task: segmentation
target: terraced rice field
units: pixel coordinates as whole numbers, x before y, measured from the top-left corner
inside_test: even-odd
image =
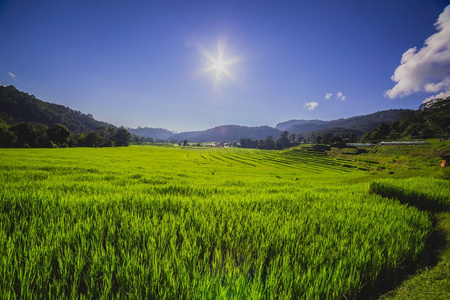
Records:
[[[219,149],[168,147],[134,146],[125,148],[83,149],[0,149],[0,294],[4,298],[90,298],[221,299],[337,299],[362,297],[374,292],[387,280],[394,277],[404,265],[417,259],[433,226],[427,213],[381,196],[369,188],[370,176],[347,161],[331,159],[326,153],[306,150],[293,150],[281,152],[240,149]]]

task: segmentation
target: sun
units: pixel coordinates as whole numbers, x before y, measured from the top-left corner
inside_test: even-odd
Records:
[[[216,70],[217,73],[220,73],[225,71],[226,69],[226,63],[220,58],[216,60],[212,63],[212,68]]]
[[[224,61],[220,56],[218,59],[215,59],[211,61],[210,71],[215,71],[216,75],[215,73],[216,80],[221,80],[223,79],[223,75],[225,74],[229,77],[233,75],[231,73],[229,70],[228,71],[226,67],[229,62],[228,61]]]
[[[198,75],[204,75],[208,73],[214,73],[214,85],[218,85],[222,81],[226,79],[236,82],[237,80],[236,76],[232,73],[232,65],[235,64],[241,60],[240,56],[235,56],[228,58],[226,55],[226,44],[224,39],[219,39],[217,43],[217,54],[213,54],[207,50],[201,45],[197,45],[197,48],[202,56],[203,56],[207,59],[206,66],[198,71]]]

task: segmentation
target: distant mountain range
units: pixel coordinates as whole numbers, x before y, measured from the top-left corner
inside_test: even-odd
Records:
[[[269,135],[277,139],[282,132],[274,128],[268,126],[254,127],[250,127],[235,125],[225,125],[202,131],[185,132],[176,134],[171,138],[177,140],[186,140],[194,142],[238,142],[241,138],[264,139]]]
[[[250,127],[235,125],[224,125],[202,131],[197,131],[176,133],[162,128],[126,128],[129,132],[138,136],[162,140],[168,140],[196,142],[238,142],[242,138],[250,138],[254,140],[266,139],[267,135],[277,139],[284,130],[292,134],[307,136],[316,133],[321,133],[328,131],[335,133],[351,133],[361,136],[364,132],[372,130],[382,122],[387,123],[397,120],[400,115],[409,110],[399,109],[392,109],[371,114],[329,121],[317,120],[292,120],[280,123],[274,128],[268,126]],[[92,115],[79,112],[64,106],[50,103],[37,99],[32,95],[19,91],[13,86],[0,86],[0,119],[12,126],[24,122],[39,123],[51,127],[55,122],[64,125],[72,132],[82,132],[95,131],[100,127],[116,127],[111,124],[95,120]]]
[[[156,140],[166,140],[171,138],[175,133],[166,129],[160,128],[150,128],[146,127],[142,128],[143,127],[139,127],[134,129],[132,128],[126,128],[129,132],[140,137],[148,138],[152,138]]]
[[[393,109],[391,110],[381,111],[371,114],[343,119],[329,121],[317,120],[292,120],[280,123],[274,128],[268,126],[254,127],[250,127],[234,125],[225,125],[202,131],[198,131],[177,133],[172,133],[166,129],[156,128],[138,128],[136,129],[126,128],[132,133],[142,137],[150,137],[156,139],[168,140],[172,139],[178,141],[188,140],[190,142],[231,142],[238,141],[242,138],[250,138],[254,140],[264,139],[268,136],[272,136],[275,140],[280,136],[283,131],[287,131],[291,134],[302,135],[306,137],[317,134],[323,134],[326,130],[335,134],[352,133],[357,136],[361,136],[365,132],[373,129],[382,123],[389,123],[398,119],[400,115],[409,110],[401,109]]]
[[[291,120],[277,124],[275,128],[281,130],[285,130],[292,134],[298,134],[307,133],[315,131],[320,131],[332,128],[337,128],[348,129],[357,132],[361,135],[365,132],[373,129],[381,123],[389,123],[398,119],[400,115],[409,110],[403,109],[393,109],[389,110],[381,111],[366,115],[328,121],[316,120]]]

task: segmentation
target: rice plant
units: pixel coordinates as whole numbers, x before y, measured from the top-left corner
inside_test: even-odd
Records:
[[[381,279],[395,273],[407,263],[416,259],[423,249],[432,225],[426,213],[367,191],[367,183],[348,183],[366,176],[365,172],[343,166],[341,162],[319,153],[290,153],[258,150],[170,148],[136,146],[127,148],[87,149],[0,149],[0,293],[3,298],[151,298],[164,299],[183,298],[270,299],[274,298],[329,299],[354,298],[375,287]]]

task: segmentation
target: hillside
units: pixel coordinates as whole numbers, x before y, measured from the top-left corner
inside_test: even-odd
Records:
[[[127,129],[132,133],[142,137],[150,137],[156,139],[173,139],[178,141],[187,140],[190,142],[231,142],[238,141],[242,138],[250,138],[253,140],[265,139],[268,135],[276,139],[281,135],[282,131],[287,131],[291,134],[301,134],[305,137],[312,137],[327,132],[331,132],[335,134],[352,134],[359,136],[368,131],[372,130],[383,122],[388,123],[397,120],[400,115],[409,110],[401,109],[390,110],[382,111],[367,115],[329,121],[317,120],[292,120],[280,123],[274,128],[268,126],[254,127],[250,127],[235,125],[225,125],[202,131],[183,132],[175,134],[166,129],[156,128],[147,128]]]
[[[32,123],[38,123],[46,125],[50,128],[55,122],[64,125],[72,132],[85,132],[96,131],[98,127],[116,127],[108,123],[95,120],[92,115],[83,113],[64,106],[43,101],[38,99],[33,95],[18,90],[13,86],[0,86],[0,118],[10,125],[16,125],[23,122]]]
[[[150,128],[146,127],[142,128],[143,127],[139,127],[134,129],[132,128],[127,128],[128,131],[133,134],[141,137],[148,138],[152,138],[158,140],[163,140],[170,139],[174,134],[173,132],[163,128]]]
[[[274,128],[268,126],[252,127],[233,125],[218,126],[207,130],[177,133],[161,128],[126,128],[129,132],[138,136],[152,138],[158,140],[166,140],[173,139],[179,141],[187,140],[191,142],[237,142],[242,138],[249,138],[253,140],[259,140],[271,136],[276,140],[285,129],[291,134],[307,136],[312,136],[322,133],[326,130],[332,130],[337,133],[348,133],[360,136],[365,132],[372,130],[382,123],[389,123],[398,119],[401,114],[410,110],[398,109],[393,109],[366,115],[329,121],[317,120],[292,120],[280,123]],[[56,123],[64,125],[72,132],[86,132],[95,131],[100,127],[116,127],[108,123],[95,120],[92,115],[82,113],[64,106],[43,101],[38,99],[33,95],[18,90],[13,86],[0,86],[0,119],[12,126],[25,122],[43,124],[49,127]]]
[[[186,132],[175,134],[171,137],[175,140],[187,140],[190,142],[238,142],[242,138],[260,139],[264,139],[269,135],[275,138],[279,137],[281,133],[279,130],[268,126],[254,127],[250,127],[234,125],[225,125],[202,131]]]
[[[393,109],[389,110],[381,111],[375,113],[347,118],[328,121],[312,120],[292,120],[277,124],[276,127],[281,130],[286,130],[290,133],[297,134],[315,131],[319,131],[330,128],[342,128],[356,130],[358,131],[360,135],[375,128],[377,126],[382,123],[388,123],[397,120],[401,114],[410,110],[402,109]]]
[[[282,131],[287,130],[291,127],[294,126],[301,125],[306,127],[311,126],[319,126],[327,123],[327,121],[319,120],[292,120],[288,121],[279,123],[275,126],[275,128]]]

